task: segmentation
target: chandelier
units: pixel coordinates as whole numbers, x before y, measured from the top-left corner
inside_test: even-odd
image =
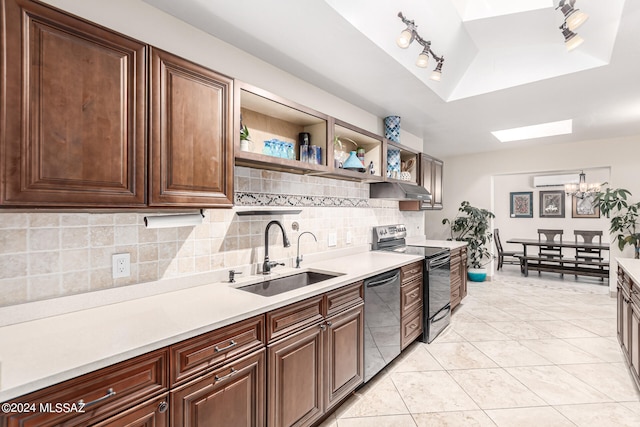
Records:
[[[582,170],[579,176],[579,183],[565,184],[565,192],[567,196],[573,196],[577,198],[582,199],[589,196],[594,196],[600,192],[602,184],[606,186],[607,182],[601,184],[597,183],[590,184],[586,182],[586,175]]]

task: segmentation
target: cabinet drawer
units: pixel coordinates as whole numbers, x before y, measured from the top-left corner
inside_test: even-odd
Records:
[[[423,330],[423,312],[422,307],[402,319],[401,324],[401,345],[403,349],[406,347],[422,334]]]
[[[329,316],[333,315],[351,307],[364,303],[363,290],[363,281],[358,282],[327,293],[326,295],[327,299],[327,305],[326,307],[327,311],[326,315]]]
[[[401,267],[401,278],[403,284],[408,282],[419,276],[422,277],[423,273],[423,261],[417,261],[417,262]]]
[[[417,278],[416,279],[401,287],[401,316],[404,317],[405,315],[422,306],[423,294],[423,283],[421,279]]]
[[[206,370],[210,369],[262,346],[265,344],[264,333],[264,316],[260,315],[181,342],[170,347],[171,368],[170,377],[172,386],[195,376]]]
[[[321,295],[268,312],[266,316],[266,333],[267,343],[287,335],[309,325],[323,321],[324,317],[323,296]]]
[[[169,411],[168,392],[160,396],[109,418],[91,427],[169,427]]]
[[[104,419],[168,389],[167,369],[168,353],[165,348],[61,383],[18,398],[14,402],[24,402],[35,403],[38,408],[40,404],[57,403],[76,403],[82,400],[85,404],[83,413],[72,412],[68,413],[45,412],[9,414],[6,419],[6,427],[45,427],[63,425],[67,427],[93,425],[97,421]],[[4,425],[0,416],[0,425]]]

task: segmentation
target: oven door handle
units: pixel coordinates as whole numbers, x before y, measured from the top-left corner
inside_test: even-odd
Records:
[[[433,318],[432,323],[435,323],[441,320],[446,317],[450,310],[450,306],[448,303],[446,306],[442,308],[435,314]],[[435,317],[443,311],[445,311],[444,315],[443,315],[438,318]]]
[[[450,256],[446,256],[446,257],[435,259],[429,262],[429,267],[430,269],[434,268],[437,268],[447,264],[450,262]]]
[[[367,288],[377,287],[379,286],[383,286],[387,284],[395,281],[399,279],[400,275],[400,271],[390,278],[380,280],[376,281],[367,282],[366,285]]]

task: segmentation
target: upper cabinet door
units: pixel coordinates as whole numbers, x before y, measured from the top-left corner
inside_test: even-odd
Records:
[[[1,82],[0,148],[2,181],[0,203],[5,206],[92,207],[135,206],[145,205],[145,179],[146,49],[144,44],[29,0],[4,0],[2,4],[3,40],[2,70],[5,78]]]
[[[233,118],[232,112],[233,80],[203,67],[153,47],[151,53],[151,100],[150,187],[149,206],[179,206],[210,207],[233,206]]]

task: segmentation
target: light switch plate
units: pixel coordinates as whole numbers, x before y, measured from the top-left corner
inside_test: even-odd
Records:
[[[335,232],[330,232],[328,236],[328,246],[331,247],[335,247],[337,244],[337,233]]]

